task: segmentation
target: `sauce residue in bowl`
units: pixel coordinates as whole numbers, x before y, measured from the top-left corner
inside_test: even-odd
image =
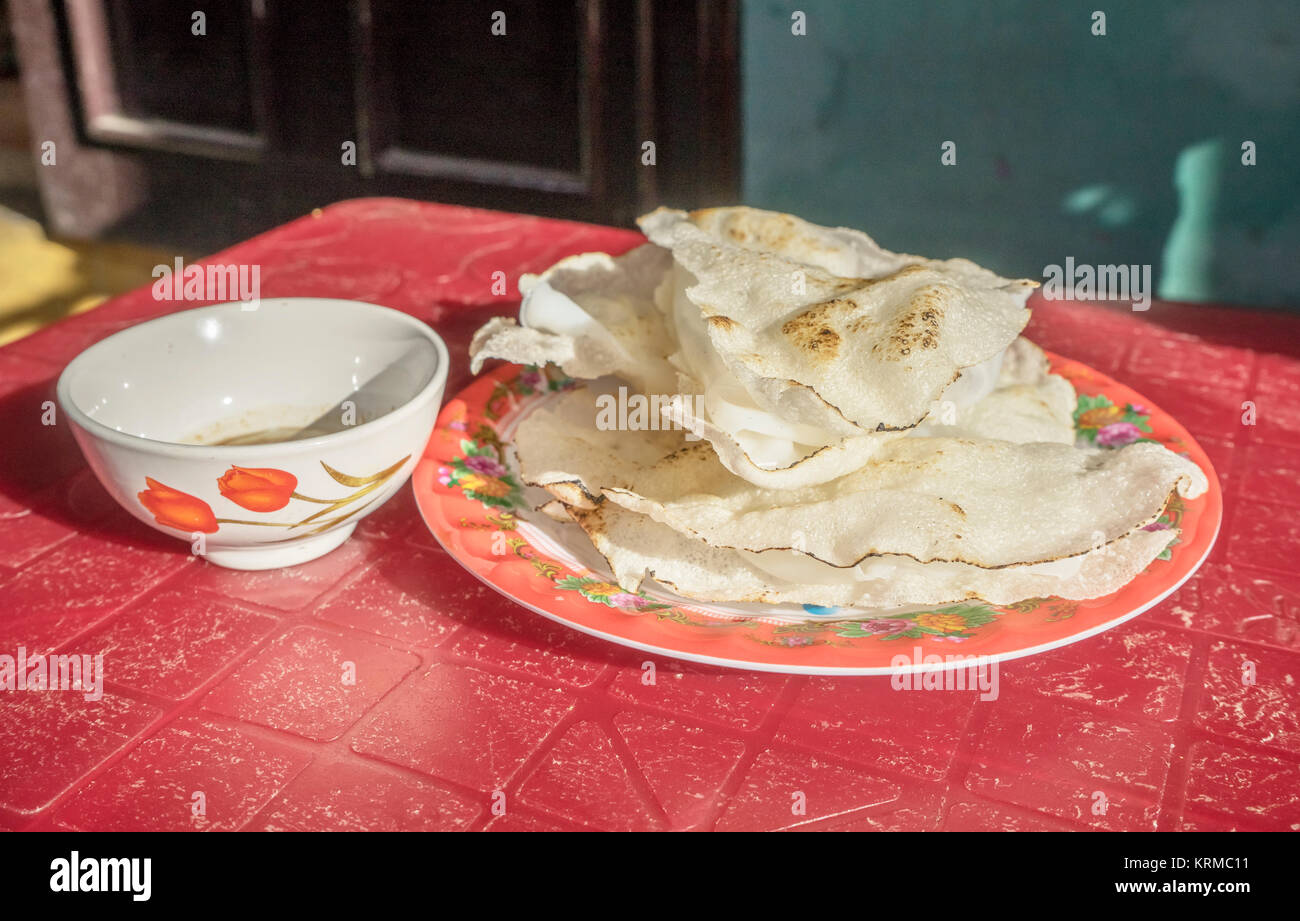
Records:
[[[314,425],[303,428],[285,426],[259,430],[235,435],[216,441],[206,443],[217,445],[256,445],[289,442],[308,439],[333,433],[341,429]]]
[[[389,411],[387,407],[352,409],[345,412],[334,406],[325,405],[318,407],[269,406],[253,409],[212,422],[183,439],[183,443],[212,446],[238,446],[261,445],[300,441],[337,433],[374,420]]]

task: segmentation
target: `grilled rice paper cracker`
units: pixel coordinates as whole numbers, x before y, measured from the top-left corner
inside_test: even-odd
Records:
[[[1050,374],[1050,360],[1042,349],[1026,337],[1020,335],[1008,348],[1004,354],[997,381],[997,387],[1002,387],[1025,384],[1037,384]]]
[[[703,395],[707,407],[693,431],[713,441],[735,471],[759,484],[800,486],[824,482],[856,467],[898,432],[853,430],[853,443],[840,444],[846,435],[770,413],[756,404],[715,355],[702,314],[685,299],[683,279],[694,277],[673,268],[668,253],[644,246],[618,258],[591,253],[563,260],[540,277],[526,276],[520,283],[525,295],[518,324],[506,318],[494,319],[477,333],[471,346],[472,366],[477,372],[486,357],[499,357],[523,363],[554,362],[572,376],[588,379],[614,373],[645,393]],[[963,369],[943,393],[943,402],[964,409],[992,389],[1003,356],[999,352],[980,364]],[[861,246],[849,262],[860,272],[884,271],[903,262],[928,262],[882,251],[864,235],[800,224],[833,237],[840,233],[853,245],[864,242],[879,264],[871,263]],[[767,215],[747,209],[725,209],[734,221],[746,215]],[[690,310],[673,310],[672,301],[677,296]],[[655,298],[661,298],[658,322],[651,307]],[[690,362],[689,357],[706,354],[707,362]]]
[[[615,427],[603,428],[598,425],[599,410],[597,400],[604,392],[600,387],[579,387],[536,409],[520,422],[511,439],[519,466],[520,476],[526,484],[544,488],[564,503],[579,508],[593,508],[600,499],[602,486],[626,485],[629,472],[650,467],[686,444],[684,433],[672,430],[623,431]]]
[[[726,370],[725,386],[737,385],[759,410],[824,434],[819,444],[831,444],[841,436],[910,428],[918,424],[965,370],[994,360],[1016,337],[1029,319],[1024,304],[1035,282],[1007,280],[964,259],[936,260],[888,252],[857,231],[817,227],[792,216],[734,207],[692,214],[662,208],[638,220],[650,240],[672,251],[676,276],[672,299],[680,346],[705,341],[695,356],[680,354],[689,366],[678,368],[709,387]],[[703,321],[704,336],[682,333],[693,311]],[[732,427],[713,418],[723,430]]]
[[[755,467],[741,448],[725,434],[695,416],[690,401],[675,401],[661,407],[660,431],[623,432],[601,427],[598,399],[609,393],[610,384],[596,383],[576,389],[535,410],[521,422],[513,437],[523,481],[547,489],[564,502],[583,508],[593,507],[605,485],[626,486],[632,469],[651,466],[687,443],[675,427],[708,439],[722,465],[749,482],[766,489],[795,489],[810,485],[802,480],[812,472],[815,484],[831,480],[862,468],[880,448],[904,433],[883,433],[846,439],[820,451],[811,462],[789,470],[766,471]],[[1037,441],[1073,442],[1074,389],[1064,379],[1048,374],[1046,358],[1036,346],[1021,338],[1010,348],[1000,381],[1004,385],[971,408],[956,411],[955,425],[933,427],[970,438],[1001,438],[1012,442]],[[929,422],[912,433],[932,427]]]
[[[1014,444],[1006,441],[919,437],[898,439],[881,449],[863,468],[830,483],[788,491],[758,488],[726,471],[707,444],[691,443],[651,467],[627,471],[625,486],[603,486],[605,498],[715,547],[754,551],[792,549],[837,567],[851,567],[872,556],[905,556],[921,562],[958,562],[986,568],[1061,560],[1109,543],[1156,520],[1174,491],[1188,498],[1202,494],[1209,484],[1198,466],[1154,443],[1137,443],[1115,450],[1046,443]]]
[[[669,393],[676,383],[676,373],[665,359],[674,346],[653,299],[654,291],[671,266],[671,254],[654,245],[644,245],[615,258],[603,253],[580,254],[560,261],[540,275],[524,275],[519,282],[524,299],[520,311],[520,322],[504,317],[493,318],[475,333],[470,346],[471,370],[477,374],[487,358],[499,358],[522,364],[555,364],[571,377],[585,380],[615,374],[645,393]]]
[[[1050,364],[1042,349],[1020,336],[1006,351],[995,390],[969,407],[940,401],[922,424],[909,433],[918,436],[997,439],[1021,443],[1042,441],[1071,445],[1076,439],[1073,416],[1078,401],[1073,386],[1062,377],[1050,373]]]
[[[567,509],[609,564],[621,588],[636,592],[647,577],[686,597],[705,602],[750,602],[830,605],[882,609],[916,605],[938,605],[976,599],[1003,606],[1028,598],[1055,596],[1081,600],[1115,592],[1147,567],[1170,542],[1170,531],[1134,531],[1107,545],[1064,562],[986,569],[959,563],[920,563],[905,557],[868,559],[854,568],[842,569],[787,551],[744,552],[711,547],[644,516],[607,502],[593,510]]]
[[[772,437],[756,433],[745,433],[743,444],[733,432],[725,431],[712,423],[707,417],[694,414],[691,402],[682,402],[664,408],[667,419],[711,445],[720,463],[735,475],[756,486],[769,489],[795,489],[823,484],[860,468],[887,443],[903,436],[904,432],[884,432],[841,437],[832,444],[820,446],[800,446],[803,457],[785,466],[765,467],[756,462],[755,456],[763,457],[762,450],[755,450],[756,440]],[[699,385],[683,374],[680,378],[682,392],[698,392]],[[786,451],[786,445],[782,444],[773,451]]]
[[[886,444],[902,436],[933,436],[998,439],[1020,443],[1043,441],[1072,445],[1075,439],[1073,419],[1076,397],[1071,383],[1049,372],[1049,362],[1040,348],[1021,336],[1007,349],[995,390],[969,407],[941,400],[922,424],[905,432],[884,432],[845,437],[834,444],[815,449],[800,462],[787,468],[767,469],[758,465],[739,441],[704,418],[694,415],[690,401],[673,404],[665,410],[671,422],[710,442],[724,467],[754,485],[769,489],[788,489],[821,484],[861,468]],[[698,384],[681,374],[679,388],[683,393],[698,392]]]

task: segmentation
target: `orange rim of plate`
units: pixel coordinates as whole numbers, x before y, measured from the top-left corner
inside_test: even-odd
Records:
[[[411,482],[421,514],[436,539],[459,564],[498,592],[541,615],[616,644],[701,663],[772,672],[811,674],[896,674],[968,667],[976,661],[999,661],[1035,654],[1081,640],[1131,619],[1166,598],[1194,573],[1211,551],[1222,520],[1222,495],[1217,476],[1205,452],[1179,423],[1140,394],[1081,363],[1048,353],[1053,371],[1069,380],[1080,396],[1105,397],[1118,407],[1139,406],[1151,431],[1142,435],[1192,459],[1207,475],[1210,489],[1194,500],[1174,499],[1165,516],[1177,525],[1177,540],[1166,559],[1159,559],[1117,592],[1092,600],[1033,599],[1013,605],[963,604],[903,615],[911,625],[899,635],[868,631],[863,618],[827,613],[804,622],[782,622],[761,616],[737,617],[733,606],[679,600],[653,586],[634,595],[618,589],[609,573],[573,566],[532,545],[517,525],[541,515],[523,500],[516,471],[497,474],[504,452],[497,428],[552,392],[573,385],[554,370],[503,365],[480,376],[446,404]],[[575,542],[588,539],[574,526]]]

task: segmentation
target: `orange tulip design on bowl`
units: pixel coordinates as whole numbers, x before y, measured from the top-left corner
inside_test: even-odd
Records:
[[[265,513],[279,510],[287,505],[294,494],[299,480],[292,474],[275,468],[246,468],[233,466],[217,481],[219,491],[225,498],[250,511]]]
[[[147,488],[138,494],[138,499],[149,511],[160,525],[190,532],[215,533],[219,527],[218,521],[208,504],[198,498],[167,486],[150,477],[146,477]]]
[[[353,491],[337,499],[314,498],[297,493],[298,478],[290,472],[273,468],[250,468],[233,465],[217,480],[217,490],[223,498],[246,510],[257,513],[270,513],[285,509],[293,500],[325,506],[295,522],[218,518],[204,500],[165,485],[150,477],[146,477],[147,489],[138,493],[137,498],[159,525],[187,532],[215,533],[223,523],[294,529],[312,526],[305,534],[317,534],[352,517],[370,505],[374,498],[356,505],[357,501],[379,489],[410,459],[408,455],[378,473],[361,477],[344,474],[321,461],[321,466],[331,478]],[[350,505],[351,509],[332,515]]]

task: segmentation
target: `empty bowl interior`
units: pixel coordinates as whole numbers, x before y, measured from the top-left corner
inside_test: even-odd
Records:
[[[260,433],[280,433],[266,441],[316,435],[371,421],[413,399],[439,372],[440,352],[421,323],[394,311],[353,302],[321,299],[267,299],[251,310],[238,303],[185,311],[125,330],[90,348],[68,367],[66,397],[88,417],[117,431],[165,442],[200,444],[229,443]]]

